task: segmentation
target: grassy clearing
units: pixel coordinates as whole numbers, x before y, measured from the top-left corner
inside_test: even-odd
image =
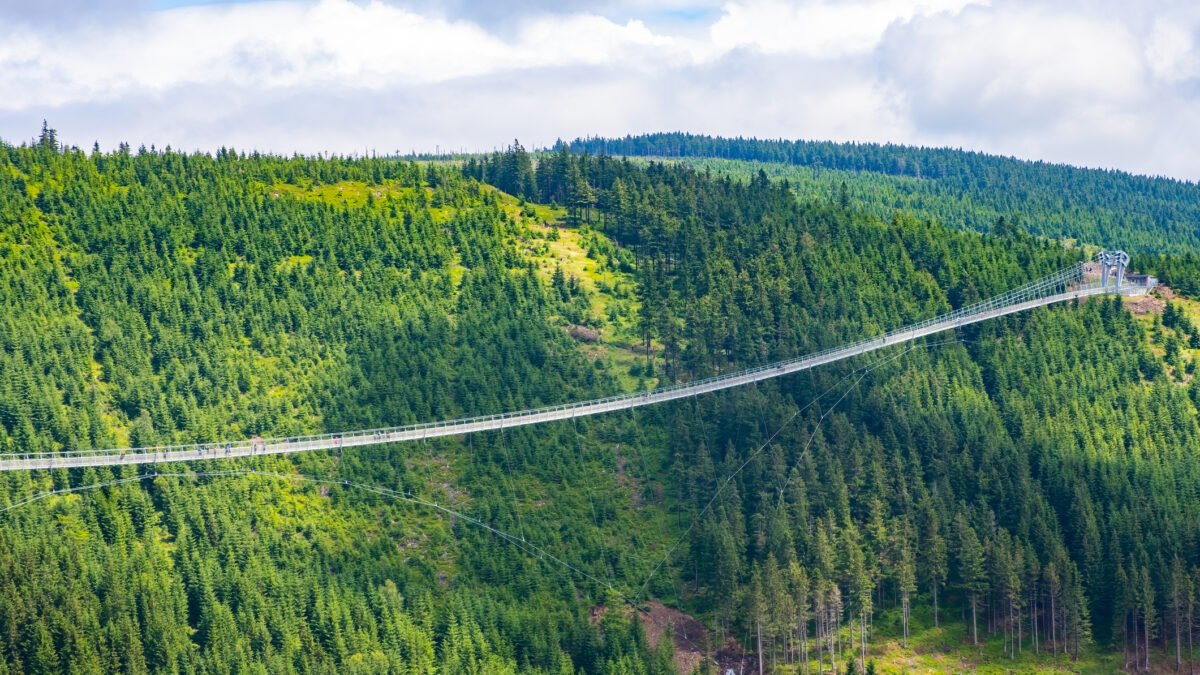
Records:
[[[875,635],[869,646],[869,652],[875,659],[880,673],[1062,673],[1066,672],[1109,673],[1119,671],[1119,656],[1088,651],[1082,652],[1078,662],[1061,652],[1056,656],[1046,651],[1035,652],[1026,635],[1025,642],[1014,659],[1005,653],[1002,635],[980,635],[981,645],[971,645],[969,622],[960,619],[958,605],[941,607],[942,625],[934,627],[931,605],[913,604],[910,622],[910,637],[907,649],[901,645],[901,617],[898,607],[877,612],[874,625]]]
[[[890,674],[979,673],[994,675],[1017,673],[1051,674],[1060,673],[1112,673],[1121,671],[1121,654],[1085,650],[1076,662],[1060,650],[1057,656],[1047,650],[1035,653],[1031,644],[1026,642],[1014,659],[1005,654],[1002,635],[980,635],[981,645],[971,645],[970,624],[958,617],[958,605],[941,608],[941,626],[934,626],[931,605],[914,604],[912,608],[908,646],[902,646],[900,609],[877,610],[873,626],[875,635],[868,642],[868,660],[875,660],[877,672]],[[838,656],[839,672],[844,672],[848,658],[858,658],[858,652],[847,649]],[[777,669],[783,673],[804,673],[803,663]],[[815,646],[810,642],[813,653],[808,665],[811,673],[818,673]],[[843,628],[842,639],[844,645],[850,638],[848,629]],[[828,673],[828,658],[826,654],[826,668]]]
[[[490,186],[481,186],[495,195],[497,205],[513,225],[508,241],[527,261],[532,262],[539,276],[549,285],[557,271],[579,284],[588,307],[584,320],[571,321],[564,317],[550,317],[564,326],[580,323],[596,330],[601,338],[595,343],[580,342],[583,352],[614,378],[621,391],[629,392],[657,387],[660,378],[630,374],[641,371],[646,359],[635,327],[638,309],[636,277],[626,265],[599,251],[616,251],[615,243],[594,225],[569,223],[565,208],[521,201]],[[414,197],[415,190],[390,183],[378,186],[348,181],[317,186],[275,185],[270,188],[272,196],[287,194],[300,198],[320,200],[353,208],[367,207],[369,193],[377,199]],[[454,207],[430,208],[436,222],[449,222],[456,214]],[[466,270],[458,260],[450,265],[451,280],[458,285]],[[309,261],[298,255],[283,264],[290,266],[307,266]],[[662,346],[655,342],[651,347],[657,352]]]
[[[573,278],[580,284],[589,302],[588,324],[596,329],[600,336],[599,342],[582,346],[584,353],[615,377],[624,392],[656,387],[659,378],[633,377],[630,373],[634,366],[646,359],[633,350],[639,339],[635,332],[634,320],[639,306],[636,299],[637,280],[631,272],[601,255],[589,256],[589,247],[606,247],[614,245],[604,234],[589,224],[569,225],[565,209],[529,203],[522,205],[516,198],[498,193],[504,210],[512,221],[518,224],[518,234],[512,242],[528,260],[533,262],[542,278],[549,283],[559,268],[568,279]]]
[[[268,187],[268,194],[274,198],[290,195],[298,198],[343,205],[356,208],[366,206],[370,198],[384,199],[390,196],[401,197],[415,195],[416,189],[409,187],[402,187],[395,181],[386,181],[378,186],[356,181],[341,181],[343,182],[314,185],[297,185],[285,183],[276,183]]]
[[[587,315],[582,323],[599,331],[600,341],[582,345],[583,351],[614,377],[623,392],[657,387],[658,378],[635,377],[629,374],[646,359],[633,348],[640,342],[635,330],[635,319],[638,308],[635,276],[618,263],[601,255],[589,256],[589,247],[611,248],[614,244],[604,234],[588,224],[568,224],[566,210],[560,207],[522,202],[489,186],[483,186],[496,196],[498,206],[515,226],[510,241],[512,246],[534,265],[540,277],[549,284],[559,268],[567,279],[576,279],[588,303]],[[376,186],[354,180],[320,185],[278,183],[263,187],[272,198],[287,196],[355,208],[366,208],[371,200],[410,199],[417,195],[414,188],[400,186],[391,180]],[[282,268],[304,268],[311,264],[310,256],[293,256],[280,263]],[[453,207],[430,208],[436,222],[449,222],[457,212]],[[457,261],[450,266],[451,280],[458,285],[467,269]],[[561,317],[551,317],[566,324],[572,323]]]

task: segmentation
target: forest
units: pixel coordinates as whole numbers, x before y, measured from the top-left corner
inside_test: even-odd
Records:
[[[1021,313],[890,351],[740,389],[607,416],[410,444],[230,461],[0,474],[0,673],[123,672],[670,673],[726,666],[764,672],[903,672],[910,669],[1133,670],[1192,662],[1200,565],[1199,385],[1192,378],[1200,341],[1192,255],[1134,246],[1136,265],[1171,282],[1179,295],[1136,307],[1108,298]],[[974,302],[1081,259],[1087,248],[1043,236],[1010,211],[983,233],[901,208],[885,216],[847,190],[807,193],[786,177],[574,152],[528,153],[521,147],[451,162],[273,156],[223,149],[214,155],[122,146],[114,152],[63,147],[49,128],[35,144],[0,147],[0,367],[0,452],[120,447],[349,429],[511,410],[678,382],[819,350]],[[103,486],[21,502],[32,495],[98,484]]]
[[[949,227],[989,232],[1001,216],[1034,234],[1102,246],[1119,244],[1131,253],[1192,253],[1200,247],[1200,237],[1194,225],[1200,217],[1196,184],[1167,178],[1132,175],[1118,170],[1086,169],[1040,161],[1025,161],[959,149],[918,147],[887,144],[724,138],[665,132],[618,139],[588,138],[560,144],[579,154],[665,158],[699,168],[744,175],[764,170],[772,177],[788,179],[798,192],[820,194],[837,199],[844,191],[856,206],[887,220],[894,211],[908,212]]]

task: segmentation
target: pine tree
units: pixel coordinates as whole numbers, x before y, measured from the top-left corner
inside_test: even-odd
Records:
[[[752,570],[750,583],[746,589],[744,602],[746,609],[746,614],[750,619],[754,633],[757,654],[758,670],[760,675],[764,672],[763,637],[763,630],[766,619],[766,608],[767,600],[764,594],[761,569],[756,564]]]
[[[810,613],[810,584],[807,571],[794,561],[789,565],[788,574],[790,590],[793,600],[792,606],[795,613],[792,619],[792,628],[799,634],[800,656],[804,665],[804,671],[807,675],[809,667],[808,624]]]
[[[1137,570],[1137,600],[1142,616],[1142,629],[1144,641],[1144,660],[1143,667],[1149,670],[1149,655],[1151,639],[1157,636],[1157,632],[1159,620],[1155,603],[1155,592],[1148,569],[1143,565]],[[1078,659],[1078,647],[1074,656]]]
[[[947,559],[947,549],[945,540],[935,531],[928,538],[922,550],[925,559],[924,572],[931,591],[933,607],[934,623],[935,627],[940,626],[939,617],[939,590],[945,583],[948,574]]]
[[[960,512],[955,521],[958,544],[957,554],[958,560],[958,575],[963,592],[967,594],[970,603],[972,616],[972,640],[975,645],[979,644],[978,635],[977,608],[979,597],[989,589],[983,548],[973,528],[967,522],[965,516]]]
[[[898,584],[901,595],[902,639],[902,646],[906,649],[909,635],[910,597],[916,590],[916,576],[912,550],[906,541],[900,548],[900,557],[898,571]]]
[[[1182,559],[1177,555],[1172,560],[1172,570],[1171,607],[1173,611],[1173,623],[1175,638],[1176,671],[1182,667],[1182,641],[1181,637],[1187,606],[1187,599],[1191,592],[1191,580],[1185,569]]]
[[[771,645],[772,672],[776,669],[777,644],[780,637],[789,634],[788,625],[791,614],[790,607],[791,599],[785,587],[784,580],[773,553],[769,553],[764,566],[762,586],[765,608],[766,636]]]

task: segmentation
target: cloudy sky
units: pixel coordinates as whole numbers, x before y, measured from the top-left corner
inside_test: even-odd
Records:
[[[69,144],[110,147],[120,142],[208,150],[223,146],[288,153],[489,150],[518,138],[529,147],[552,143],[557,138],[676,130],[725,135],[892,142],[952,147],[1200,180],[1200,4],[1192,0],[645,0],[287,0],[228,2],[185,0],[0,0],[0,138],[15,143],[35,136],[45,118]]]

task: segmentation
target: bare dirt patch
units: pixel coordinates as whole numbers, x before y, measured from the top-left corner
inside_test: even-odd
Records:
[[[1166,302],[1164,298],[1169,299],[1174,297],[1174,293],[1168,288],[1164,287],[1160,287],[1157,294],[1147,294],[1139,296],[1133,296],[1124,298],[1124,306],[1128,309],[1136,316],[1145,316],[1149,314],[1161,314],[1165,308]]]
[[[578,325],[572,325],[564,328],[570,337],[578,341],[588,343],[597,343],[601,341],[601,333],[595,329],[586,326]]]
[[[596,605],[589,609],[589,622],[593,625],[598,625],[603,617],[608,608],[604,605]]]
[[[704,659],[703,646],[709,638],[709,631],[704,624],[682,611],[668,607],[657,601],[651,601],[635,612],[632,608],[627,606],[617,611],[626,612],[626,616],[636,615],[642,625],[651,648],[656,648],[663,634],[670,625],[673,631],[674,660],[678,671],[682,674],[694,673]],[[592,625],[599,625],[609,608],[604,605],[596,605],[589,609],[589,620]],[[721,649],[740,654],[745,651],[731,637],[730,642],[732,646],[727,645]],[[734,658],[735,670],[738,660]],[[718,658],[718,663],[724,663]]]
[[[680,673],[690,673],[697,669],[703,659],[702,646],[708,635],[708,630],[701,622],[677,609],[667,607],[659,602],[653,601],[647,605],[647,611],[637,613],[642,622],[650,645],[655,648],[664,632],[670,624],[674,632],[673,638],[675,655],[675,663]]]
[[[717,651],[716,658],[718,666],[718,672],[723,674],[731,671],[740,675],[746,675],[757,672],[758,661],[756,655],[747,652],[745,648],[733,637],[728,637],[725,644]]]

